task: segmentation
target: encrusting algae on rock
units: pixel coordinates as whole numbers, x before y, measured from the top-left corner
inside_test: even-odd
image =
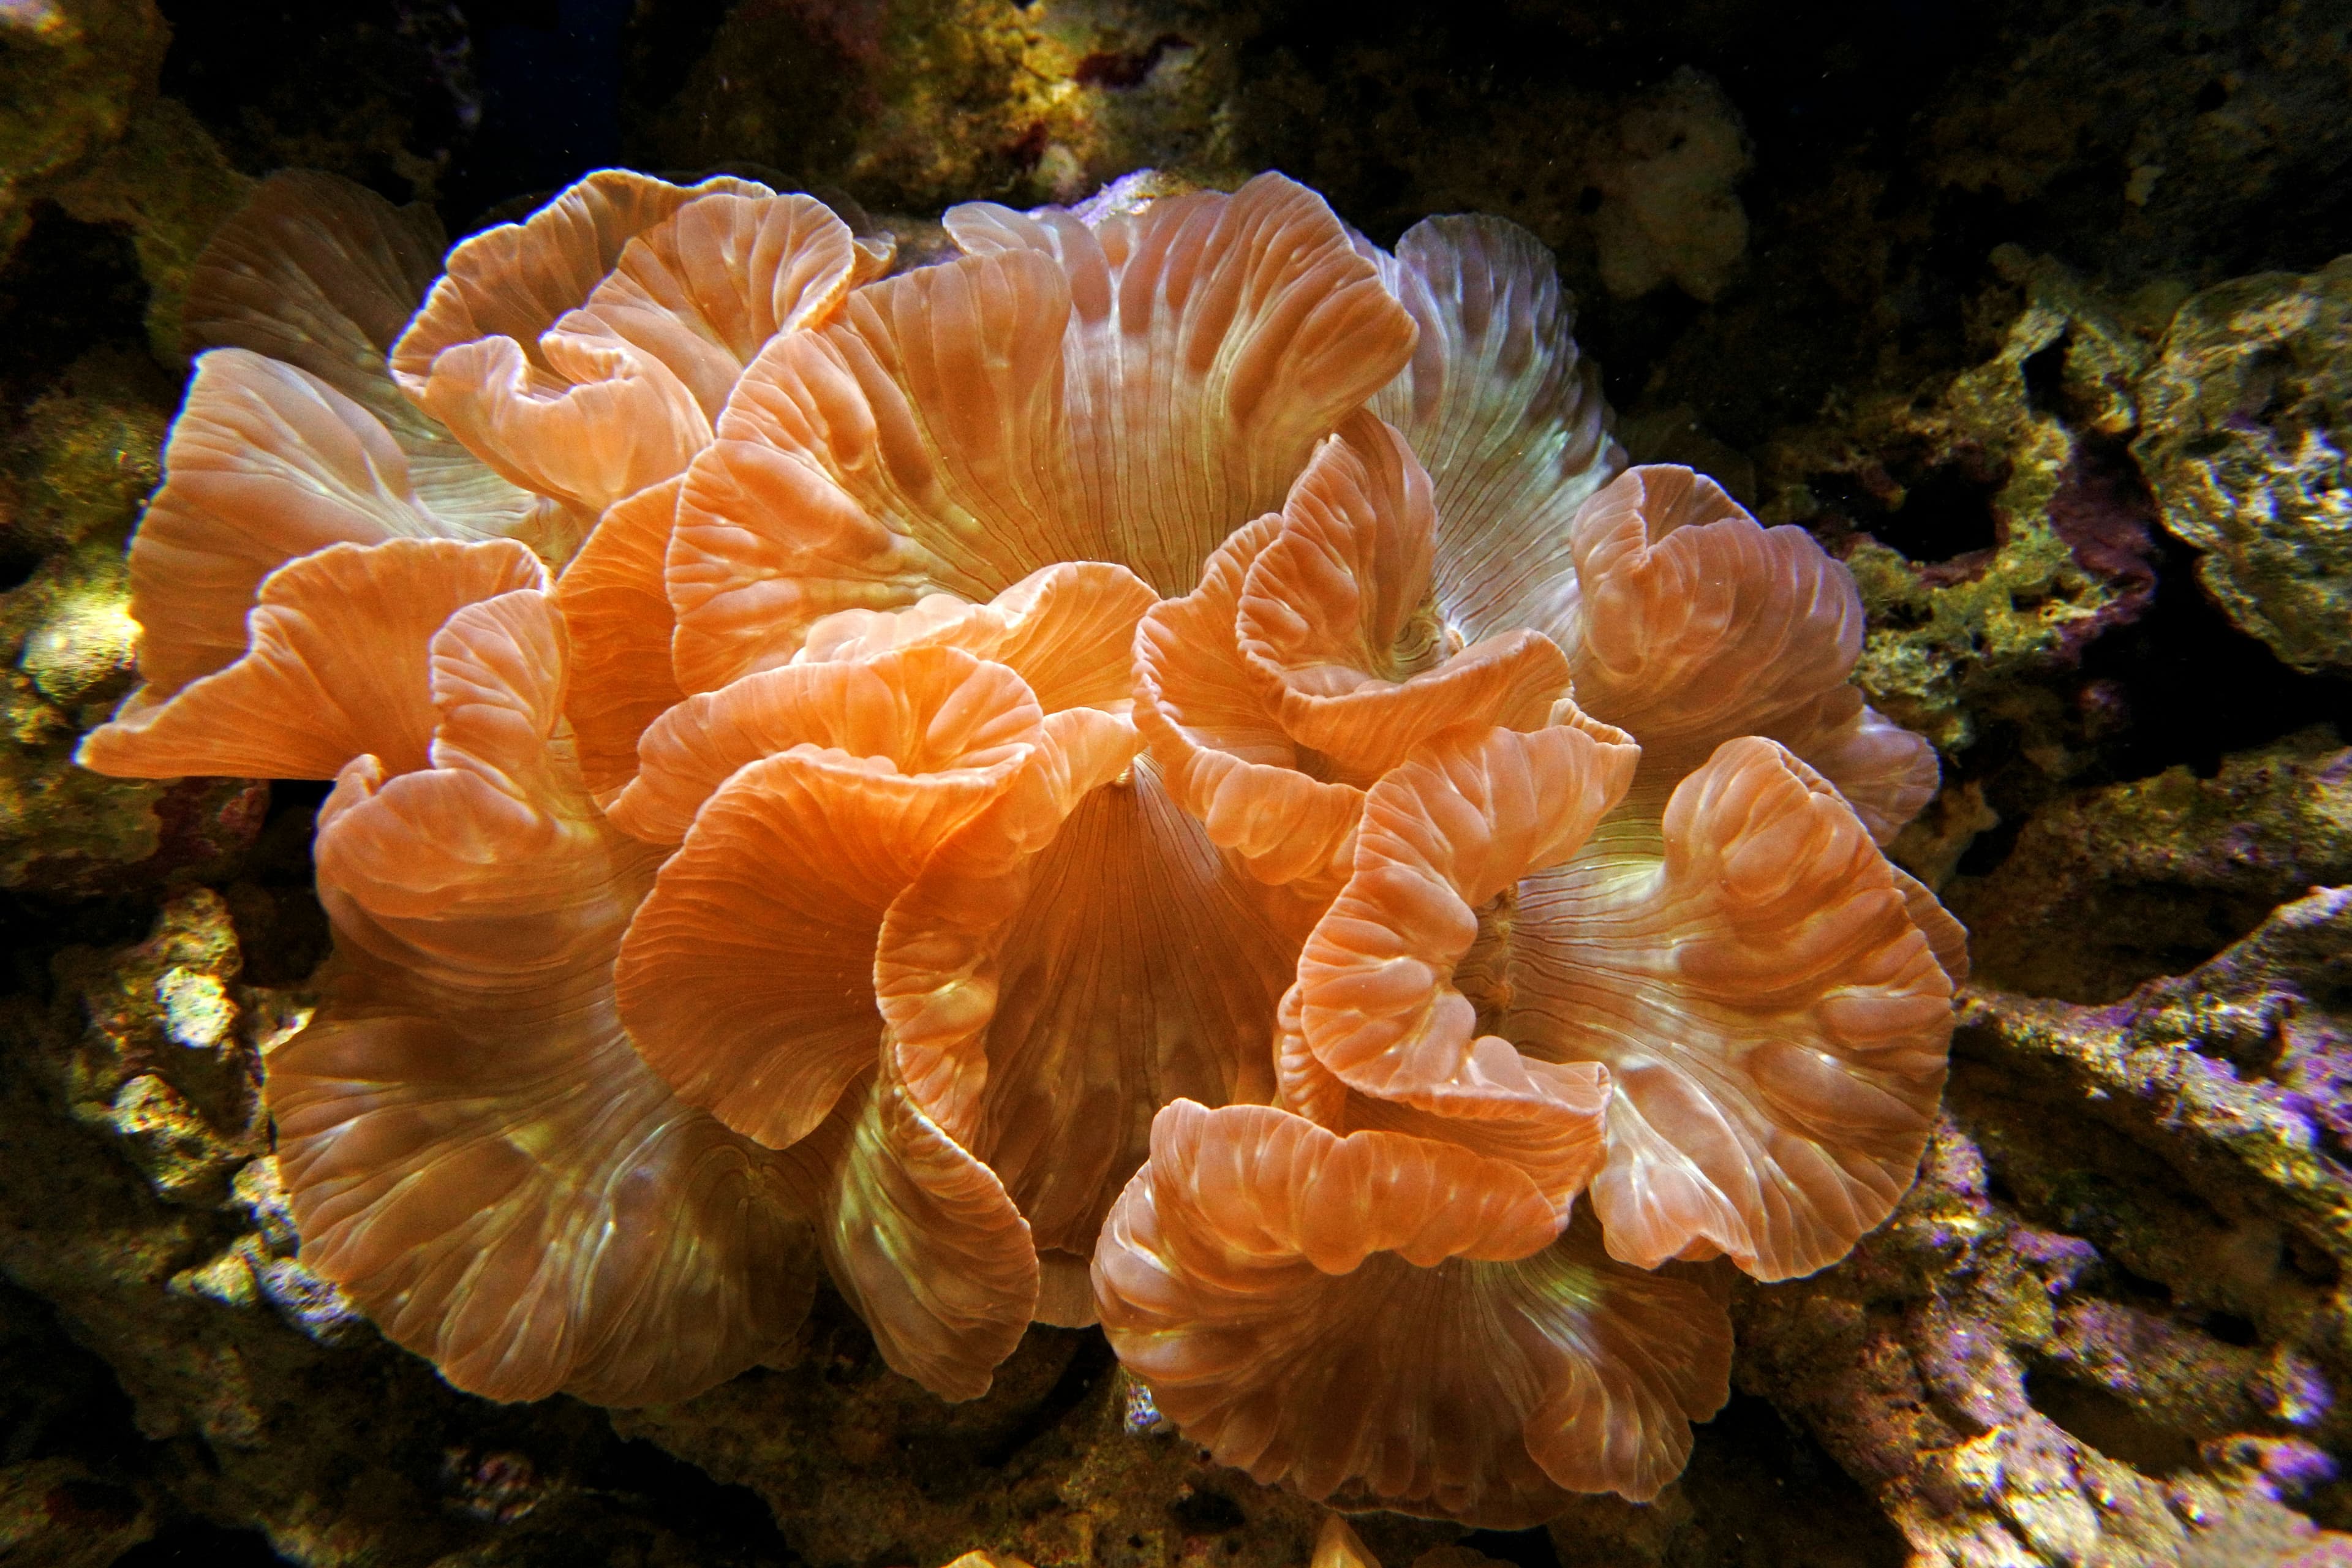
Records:
[[[2139,332],[2062,266],[2005,247],[1992,258],[2021,299],[1992,356],[1932,389],[1883,393],[1783,443],[1768,460],[1783,479],[1765,514],[1813,523],[1836,536],[1872,619],[1855,680],[1891,714],[1956,754],[1979,740],[1982,719],[2033,672],[2074,661],[2099,636],[2146,613],[2155,589],[2151,517],[2119,463],[2122,444],[2137,424],[2131,389],[2149,353]],[[2047,374],[2060,385],[2070,418],[2039,382]]]
[[[2157,363],[2140,385],[2143,429],[2134,447],[2163,507],[2165,527],[2200,552],[2199,580],[2237,626],[2263,641],[2289,666],[2306,670],[2352,667],[2352,499],[2347,499],[2345,447],[2352,413],[2352,258],[2343,258],[2310,277],[2273,274],[2239,279],[2192,297],[2174,315]]]
[[[81,752],[111,773],[334,779],[314,849],[335,943],[312,1022],[268,1058],[266,1092],[303,1259],[460,1386],[510,1400],[564,1390],[614,1405],[677,1401],[778,1352],[798,1327],[818,1258],[894,1367],[950,1399],[979,1396],[1032,1321],[1103,1327],[1165,1415],[1222,1460],[1316,1497],[1517,1527],[1590,1490],[1655,1496],[1727,1393],[1730,1330],[1703,1259],[1782,1279],[1832,1263],[1895,1207],[1929,1134],[1965,953],[1959,927],[1879,848],[1935,792],[1935,754],[1853,689],[1863,612],[1850,575],[1799,529],[1766,529],[1689,469],[1623,467],[1544,248],[1498,219],[1433,218],[1382,252],[1280,175],[1112,211],[952,208],[954,258],[908,272],[816,201],[726,175],[689,187],[610,171],[437,259],[430,221],[320,175],[273,177],[195,265],[186,315],[203,353],[130,561],[143,685]]]

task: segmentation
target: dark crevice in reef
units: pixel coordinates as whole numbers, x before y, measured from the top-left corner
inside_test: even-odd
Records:
[[[113,1560],[112,1568],[278,1568],[293,1563],[272,1549],[266,1535],[257,1531],[227,1529],[198,1521],[182,1521],[166,1527],[150,1539],[131,1548]]]
[[[2132,624],[2110,630],[2085,649],[2080,668],[2085,681],[2111,681],[2118,688],[2133,719],[2107,747],[2105,761],[2111,778],[2128,781],[2185,763],[2202,778],[2217,774],[2223,755],[2250,749],[2321,723],[2333,725],[2340,737],[2352,738],[2352,682],[2340,676],[2302,673],[2283,663],[2265,645],[2232,626],[2195,579],[2198,553],[2165,536],[2156,541],[2157,589],[2147,612]]]
[[[482,6],[415,5],[394,0],[344,0],[327,7],[299,0],[158,0],[173,33],[162,72],[161,90],[183,102],[208,130],[234,166],[257,176],[291,163],[329,167],[400,203],[432,194],[431,186],[471,138],[480,113],[467,22]]]
[[[139,942],[148,934],[156,918],[153,890],[137,889],[109,898],[77,897],[28,889],[0,890],[0,953],[5,953],[9,966],[0,970],[0,983],[7,991],[46,999],[49,990],[48,962],[61,948],[75,944],[107,947]]]
[[[2069,1092],[2052,1073],[2031,1073],[2012,1059],[1990,1054],[1979,1033],[1965,1027],[1956,1034],[1946,1102],[1956,1121],[1976,1142],[2015,1211],[2030,1223],[2088,1241],[2099,1255],[2095,1264],[2077,1277],[2074,1289],[2150,1313],[2210,1310],[2228,1283],[2212,1270],[2212,1250],[2235,1233],[2235,1226],[2157,1153],[2111,1126],[2079,1118],[2054,1128],[2042,1113],[2051,1095]]]
[[[71,1458],[88,1466],[100,1483],[119,1483],[134,1479],[142,1472],[148,1447],[135,1429],[131,1404],[106,1363],[68,1339],[51,1308],[37,1297],[0,1280],[0,1464],[46,1458]]]
[[[1559,1556],[1548,1531],[1540,1528],[1515,1531],[1475,1531],[1462,1538],[1461,1545],[1517,1568],[1559,1568]]]
[[[1810,476],[1808,482],[1837,522],[1895,551],[1917,564],[1947,568],[1942,574],[1927,574],[1930,581],[1958,580],[1974,574],[2001,541],[1999,522],[1991,502],[2003,476],[1972,471],[1970,464],[1943,463],[1898,478],[1903,485],[1899,506],[1890,506],[1847,475],[1826,473]]]
[[[766,1503],[748,1487],[722,1483],[650,1442],[613,1440],[577,1477],[585,1488],[643,1516],[667,1521],[693,1521],[696,1532],[706,1542],[724,1542],[730,1555],[716,1561],[798,1568],[802,1561],[789,1545]]]
[[[148,294],[130,235],[110,226],[79,222],[53,205],[36,206],[30,229],[0,272],[0,427],[16,423],[29,402],[56,381],[61,369],[93,350],[110,347],[144,354],[142,322]],[[10,570],[5,532],[0,532],[0,576]]]
[[[1746,1543],[1780,1542],[1778,1555],[1750,1556],[1718,1540],[1725,1562],[1802,1564],[1807,1568],[1901,1568],[1910,1555],[1901,1534],[1877,1514],[1868,1496],[1805,1429],[1784,1417],[1768,1400],[1737,1391],[1710,1422],[1695,1428],[1693,1458],[1681,1484],[1696,1510]]]
[[[0,594],[20,586],[37,572],[46,556],[36,541],[22,536],[15,530],[0,533]]]
[[[978,1464],[992,1468],[1002,1467],[1034,1441],[1047,1434],[1084,1401],[1099,1381],[1115,1368],[1117,1361],[1104,1335],[1097,1330],[1087,1330],[1079,1336],[1064,1368],[1042,1399],[995,1444],[973,1457]]]
[[[2164,1479],[2197,1469],[2200,1461],[2196,1440],[2153,1419],[2119,1396],[2104,1388],[2042,1367],[2030,1369],[2026,1381],[2027,1397],[2039,1411],[2074,1437],[2110,1458],[2125,1463],[2152,1478]]]

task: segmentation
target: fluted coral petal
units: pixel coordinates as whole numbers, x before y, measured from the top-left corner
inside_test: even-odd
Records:
[[[1546,1252],[1497,1271],[1525,1352],[1534,1357],[1561,1356],[1568,1374],[1551,1385],[1526,1425],[1529,1451],[1551,1479],[1574,1492],[1614,1491],[1634,1500],[1649,1500],[1682,1473],[1691,1452],[1690,1422],[1712,1416],[1727,1400],[1733,1336],[1721,1304],[1701,1284],[1622,1266],[1611,1258],[1592,1228],[1580,1223]]]
[[[1298,1026],[1316,1060],[1357,1092],[1454,1123],[1486,1153],[1516,1152],[1561,1212],[1600,1164],[1608,1077],[1524,1058],[1507,1037],[1479,1032],[1476,1005],[1456,984],[1456,973],[1479,934],[1479,910],[1529,874],[1573,856],[1626,788],[1639,752],[1623,735],[1586,721],[1523,733],[1503,729],[1452,731],[1423,745],[1369,792],[1351,877],[1307,942],[1297,970]],[[1449,1136],[1439,1127],[1405,1123],[1424,1136]]]
[[[885,1072],[867,1090],[845,1155],[834,1163],[822,1237],[832,1278],[868,1324],[887,1364],[950,1401],[975,1398],[988,1391],[994,1366],[1013,1352],[1032,1318],[1039,1289],[1039,1264],[1027,1225],[994,1173],[930,1121]]]
[[[478,537],[425,510],[410,483],[405,457],[381,423],[364,408],[311,374],[241,349],[220,349],[201,356],[165,455],[166,479],[142,521],[131,548],[131,614],[142,625],[141,669],[154,699],[234,662],[247,647],[246,619],[263,579],[287,562],[336,543],[373,544],[393,538]]]
[[[644,487],[679,473],[710,438],[710,417],[744,355],[733,355],[730,340],[782,303],[788,318],[804,285],[823,298],[845,287],[855,259],[848,232],[836,219],[807,220],[808,197],[777,198],[762,185],[720,177],[688,189],[614,170],[583,179],[520,226],[500,226],[462,244],[390,359],[394,377],[410,395],[491,467],[514,482],[593,513]],[[700,199],[731,204],[708,223],[683,223]],[[794,246],[812,250],[813,276],[803,278]]]
[[[1068,430],[1082,497],[1078,556],[1126,563],[1164,595],[1189,589],[1208,552],[1234,528],[1275,506],[1318,438],[1403,367],[1415,330],[1318,195],[1276,174],[1256,176],[1231,195],[1199,191],[1087,227],[1066,214],[1041,222],[982,204],[950,209],[946,226],[966,249],[983,256],[1050,256],[1066,278],[1074,314],[1066,359]]]
[[[568,651],[564,627],[548,595],[535,588],[501,593],[458,608],[431,638],[428,675],[435,720],[427,768],[410,771],[379,758],[362,771],[344,770],[343,788],[364,787],[370,810],[340,810],[321,824],[313,850],[322,878],[330,885],[366,888],[368,910],[380,918],[442,919],[462,905],[478,921],[514,908],[532,911],[568,894],[534,882],[522,867],[545,866],[566,873],[604,831],[579,802],[579,784],[569,756],[559,761],[548,745],[562,702]]]
[[[573,650],[565,707],[575,733],[584,785],[606,805],[636,774],[639,740],[649,726],[685,698],[673,676],[669,647],[674,623],[664,585],[664,564],[682,476],[648,488],[609,507],[555,585],[555,597],[570,632]]]
[[[1386,1132],[1332,1133],[1270,1107],[1208,1110],[1180,1100],[1160,1114],[1150,1160],[1113,1209],[1094,1268],[1101,1317],[1116,1350],[1186,1434],[1262,1481],[1286,1480],[1310,1496],[1433,1512],[1502,1529],[1538,1522],[1566,1506],[1565,1487],[1652,1497],[1688,1456],[1688,1422],[1710,1415],[1727,1396],[1730,1336],[1720,1308],[1697,1286],[1612,1265],[1580,1233],[1561,1234],[1559,1218],[1517,1170],[1449,1144]]]
[[[1308,1568],[1381,1568],[1379,1559],[1370,1552],[1342,1514],[1334,1511],[1327,1513],[1318,1530]]]
[[[815,623],[793,662],[829,662],[864,658],[893,648],[920,646],[958,647],[1013,670],[1028,684],[1046,713],[1086,706],[1112,710],[1129,701],[1133,691],[1128,658],[1137,623],[1157,600],[1149,586],[1123,567],[1103,562],[1070,562],[1042,568],[982,605],[970,605],[947,595],[928,595],[909,608],[895,611],[840,611]]]
[[[616,1405],[686,1398],[771,1352],[794,1325],[806,1301],[812,1174],[677,1102],[639,1060],[614,1016],[610,973],[620,932],[653,873],[654,852],[599,825],[559,745],[562,630],[543,592],[518,590],[461,610],[436,640],[431,687],[438,717],[432,767],[387,779],[373,757],[355,761],[320,815],[320,890],[338,934],[319,1022],[269,1057],[265,1085],[306,1260],[344,1286],[392,1339],[435,1359],[454,1384],[497,1399],[533,1399],[560,1390]]]
[[[1940,903],[1931,889],[1902,868],[1890,863],[1889,868],[1904,898],[1906,914],[1920,931],[1939,967],[1944,971],[1955,991],[1969,979],[1971,966],[1966,929]]]
[[[1327,896],[1342,879],[1363,796],[1354,784],[1323,782],[1300,770],[1301,755],[1265,703],[1262,683],[1240,653],[1234,626],[1248,566],[1279,533],[1284,519],[1276,512],[1242,528],[1213,552],[1195,589],[1181,598],[1160,601],[1139,622],[1134,645],[1135,719],[1173,798],[1203,826],[1211,842],[1231,852],[1262,882],[1312,886]]]
[[[1334,1131],[1348,1131],[1351,1092],[1345,1081],[1316,1058],[1305,1036],[1300,1009],[1300,990],[1295,984],[1284,994],[1277,1007],[1275,1041],[1276,1093],[1272,1103]]]
[[[345,1289],[393,1341],[433,1359],[457,1387],[495,1399],[529,1401],[560,1392],[614,1405],[687,1399],[773,1352],[806,1310],[810,1230],[793,1205],[793,1177],[770,1155],[677,1101],[639,1062],[608,1010],[570,1032],[468,1030],[416,1013],[331,1018],[312,1026],[272,1058],[270,1100],[305,1261]]]
[[[189,270],[184,321],[184,343],[192,353],[215,346],[236,345],[303,368],[383,416],[369,393],[373,384],[390,385],[383,357],[404,330],[441,269],[445,234],[429,203],[397,207],[354,182],[314,170],[284,170],[267,177],[208,242]]]
[[[460,1017],[494,994],[511,1014],[541,982],[579,969],[606,988],[616,935],[649,884],[658,856],[602,823],[580,784],[562,731],[566,637],[550,595],[531,587],[499,593],[459,607],[433,636],[419,686],[429,693],[432,735],[428,756],[411,768],[369,754],[346,765],[319,817],[314,846],[322,899],[338,922],[338,963],[369,953],[397,973],[392,984],[408,1003]]]
[[[701,689],[793,652],[814,619],[837,609],[899,607],[934,590],[982,600],[1053,561],[1094,560],[1124,564],[1163,595],[1189,588],[1207,553],[1235,527],[1275,504],[1318,438],[1403,363],[1413,328],[1317,195],[1270,175],[1231,197],[1202,192],[1094,231],[1066,222],[1063,243],[1028,243],[1047,228],[1006,213],[975,227],[966,208],[950,217],[974,254],[857,289],[834,327],[778,341],[745,374],[715,443],[689,480],[671,569],[681,680]]]
[[[1569,687],[1569,665],[1558,647],[1540,633],[1523,629],[1499,634],[1448,656],[1442,625],[1427,603],[1434,520],[1428,477],[1397,432],[1360,411],[1318,448],[1285,502],[1283,528],[1248,568],[1234,625],[1244,659],[1268,687],[1284,731],[1348,781],[1368,783],[1396,764],[1414,743],[1451,725],[1534,727]]]
[[[385,360],[441,268],[442,227],[425,203],[398,208],[353,182],[315,171],[288,170],[270,175],[214,236],[190,270],[184,316],[184,343],[191,354],[226,345],[249,350],[314,375],[368,410],[402,450],[415,493],[435,514],[475,534],[523,537],[535,544],[550,520],[534,517],[544,503],[495,474],[403,395],[391,378]]]
[[[628,241],[609,277],[588,297],[583,310],[606,331],[658,360],[689,389],[707,418],[716,421],[744,365],[775,335],[822,322],[839,308],[858,261],[850,229],[826,205],[804,195],[759,196],[719,194],[701,195]]]
[[[1419,223],[1400,240],[1394,258],[1377,257],[1386,279],[1420,329],[1410,365],[1371,400],[1371,411],[1400,430],[1433,477],[1437,512],[1436,595],[1443,612],[1474,640],[1524,627],[1555,636],[1575,583],[1569,527],[1580,506],[1623,467],[1624,456],[1609,433],[1595,368],[1580,357],[1570,333],[1573,313],[1560,289],[1552,256],[1531,234],[1502,219],[1484,216],[1439,216]]]
[[[710,426],[688,387],[663,364],[588,321],[568,318],[541,340],[536,363],[513,339],[495,337],[451,345],[437,355],[418,403],[494,469],[515,484],[562,500],[592,514],[633,492],[681,472],[710,439]]]
[[[681,683],[697,691],[790,658],[817,618],[841,609],[899,607],[938,589],[982,601],[1051,561],[1117,558],[1084,548],[1064,521],[1072,510],[1060,365],[1069,296],[1060,273],[1042,257],[1013,256],[927,268],[856,290],[835,326],[777,338],[745,372],[711,446],[691,468],[670,556],[668,588],[679,620],[675,657]]]
[[[78,754],[84,766],[120,776],[172,777],[192,774],[333,779],[353,757],[373,753],[396,772],[425,766],[435,720],[425,696],[430,641],[453,613],[474,601],[543,583],[543,570],[530,552],[513,542],[395,539],[370,545],[338,544],[289,562],[265,579],[249,622],[251,646],[236,662],[160,699],[143,689],[109,722],[87,735]]]
[[[1235,876],[1142,762],[1128,784],[1088,794],[1031,865],[1018,902],[1004,910],[992,936],[996,1003],[985,1032],[989,1083],[977,1146],[1012,1190],[1042,1247],[1087,1255],[1111,1202],[1147,1151],[1152,1111],[1179,1096],[1215,1103],[1271,1096],[1271,1015],[1295,964],[1298,937],[1264,891]]]
[[[1579,512],[1571,532],[1579,587],[1560,636],[1574,671],[1576,698],[1590,712],[1640,735],[1646,753],[1645,786],[1664,791],[1729,738],[1808,725],[1845,682],[1861,648],[1864,611],[1850,574],[1800,527],[1762,528],[1712,480],[1684,468],[1655,465],[1630,469],[1597,495]]]
[[[646,1061],[685,1099],[772,1147],[784,1147],[813,1132],[853,1079],[874,1063],[881,1037],[873,988],[874,945],[887,909],[939,840],[1001,790],[1016,763],[909,776],[844,753],[805,746],[744,765],[706,804],[634,921],[615,974],[623,1016]]]
[[[1382,1099],[1358,1091],[1317,1058],[1306,1036],[1300,1012],[1301,987],[1295,985],[1285,995],[1276,1017],[1276,1105],[1335,1132],[1385,1131],[1457,1145],[1477,1154],[1509,1164],[1529,1177],[1563,1219],[1605,1156],[1605,1115],[1611,1086],[1606,1069],[1596,1064],[1525,1063],[1526,1076],[1540,1088],[1540,1095],[1426,1101]]]
[[[1563,622],[1580,703],[1641,735],[1650,760],[1643,788],[1659,797],[1724,740],[1751,732],[1780,741],[1830,778],[1883,844],[1933,797],[1939,772],[1932,746],[1869,709],[1846,681],[1860,649],[1863,615],[1851,575],[1802,531],[1787,525],[1765,531],[1711,480],[1681,468],[1639,468],[1617,479],[1577,516],[1572,533],[1580,585]]]
[[[1435,519],[1429,476],[1398,435],[1368,411],[1358,411],[1319,446],[1284,500],[1284,529],[1250,564],[1236,623],[1247,658],[1305,689],[1337,695],[1390,672],[1401,662],[1438,653],[1435,636],[1423,633],[1411,651],[1401,648],[1428,586]]]
[[[986,1159],[1029,1222],[1036,1247],[1066,1272],[1090,1251],[1104,1212],[1143,1155],[1151,1112],[1170,1097],[1259,1098],[1267,1093],[1265,1016],[1294,963],[1297,936],[1247,883],[1237,883],[1195,826],[1166,799],[1129,724],[1116,716],[1076,708],[1046,718],[1045,742],[1011,789],[949,837],[890,910],[878,942],[874,973],[888,1034],[885,1052],[911,1100],[944,1133]],[[1065,1319],[1087,1303],[1055,1299]]]
[[[1130,725],[1113,716],[1080,708],[1047,717],[1036,746],[1003,793],[939,845],[919,877],[890,906],[877,941],[873,973],[886,1030],[880,1069],[829,1187],[828,1257],[836,1279],[869,1321],[890,1364],[951,1399],[977,1396],[1040,1306],[1044,1274],[1030,1226],[997,1172],[974,1155],[988,1061],[982,1044],[997,993],[996,958],[1004,912],[1028,887],[1030,865],[1082,799],[1118,776],[1138,749]],[[1067,1261],[1057,1267],[1055,1310],[1091,1310],[1091,1293],[1069,1291]]]
[[[1001,994],[1001,952],[1013,916],[1035,886],[1036,861],[1090,794],[1122,779],[1140,744],[1127,720],[1089,709],[1073,709],[1045,717],[1034,746],[999,795],[935,846],[920,871],[891,904],[877,939],[874,969],[877,1004],[888,1031],[888,1055],[913,1103],[953,1138],[968,1145],[980,1145],[982,1097],[991,1073],[984,1042]]]
[[[614,822],[663,842],[685,839],[635,923],[618,971],[623,1011],[645,1057],[689,1100],[709,1107],[736,1129],[779,1147],[812,1133],[854,1076],[872,1065],[881,1035],[874,992],[875,947],[885,912],[948,836],[1008,789],[1043,741],[1043,714],[1012,671],[953,648],[913,647],[853,662],[768,670],[680,705],[646,734],[642,772],[612,807]]]
[[[1091,1257],[1050,1249],[1038,1251],[1039,1282],[1037,1299],[1032,1311],[1032,1321],[1059,1328],[1092,1328],[1099,1324],[1091,1281]]]
[[[1662,858],[1601,847],[1521,886],[1507,1032],[1553,1058],[1603,1061],[1614,1076],[1608,1164],[1591,1188],[1612,1257],[1647,1267],[1695,1248],[1717,1247],[1759,1279],[1787,1279],[1832,1263],[1889,1212],[1912,1178],[1941,1087],[1951,1026],[1951,983],[1906,905],[1916,900],[1829,783],[1774,742],[1751,737],[1727,742],[1675,790],[1664,818]]]
[[[438,354],[456,344],[492,336],[509,338],[530,351],[562,315],[581,306],[614,268],[630,240],[698,197],[710,195],[772,195],[763,184],[719,175],[688,188],[625,170],[602,170],[578,181],[520,224],[499,225],[467,238],[447,258],[445,273],[393,350],[390,363],[395,381],[422,402]]]
[[[1831,780],[1879,844],[1885,845],[1933,799],[1941,779],[1936,750],[1924,737],[1895,724],[1864,703],[1858,689],[1840,685],[1802,714],[1767,731]]]
[[[641,739],[639,773],[611,805],[612,818],[623,828],[656,843],[684,840],[704,802],[737,770],[756,760],[797,747],[828,749],[869,761],[877,775],[982,770],[1005,765],[1035,739],[1043,713],[1025,684],[1009,668],[954,648],[918,647],[853,661],[795,666],[759,672],[713,692],[698,694],[665,712]]]

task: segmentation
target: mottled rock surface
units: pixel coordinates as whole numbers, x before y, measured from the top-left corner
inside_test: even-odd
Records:
[[[2200,552],[2199,578],[2234,622],[2299,669],[2352,667],[2352,493],[2347,493],[2345,447],[2352,422],[2352,257],[2307,277],[2271,274],[2234,280],[2193,296],[2173,317],[2155,368],[2141,387],[2145,428],[2136,446],[2172,532]]]
[[[1971,930],[1971,950],[1980,980],[2029,994],[2094,1004],[2116,1000],[2144,980],[2187,970],[2250,931],[2275,907],[2315,885],[2352,881],[2352,753],[2324,726],[2224,760],[2214,776],[2204,779],[2186,766],[2056,800],[2027,822],[2006,859],[1987,876],[1956,878],[1943,889],[1948,903]]]

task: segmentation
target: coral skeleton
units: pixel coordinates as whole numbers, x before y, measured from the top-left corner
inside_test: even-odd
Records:
[[[687,186],[608,170],[447,253],[431,220],[320,174],[270,179],[199,261],[187,297],[196,367],[130,563],[142,685],[80,752],[100,773],[331,780],[314,851],[334,941],[314,1022],[268,1057],[266,1092],[303,1260],[458,1386],[495,1398],[674,1403],[782,1352],[822,1272],[866,1321],[887,1364],[950,1400],[979,1396],[1031,1322],[1100,1326],[1162,1415],[1225,1462],[1319,1499],[1514,1528],[1557,1515],[1574,1491],[1655,1497],[1729,1390],[1724,1269],[1786,1280],[1840,1259],[1910,1185],[1940,1096],[1965,935],[1880,848],[1935,793],[1936,754],[1850,684],[1864,626],[1853,580],[1801,529],[1766,527],[1688,468],[1627,468],[1544,247],[1499,219],[1433,217],[1383,252],[1289,179],[1077,209],[952,208],[950,258],[911,269],[817,200],[726,176]]]

